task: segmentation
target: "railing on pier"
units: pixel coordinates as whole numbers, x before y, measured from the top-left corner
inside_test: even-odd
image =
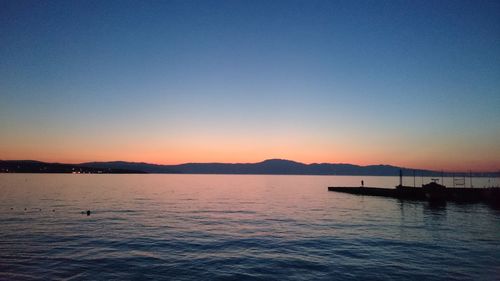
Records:
[[[403,185],[418,187],[433,181],[451,188],[477,188],[500,187],[500,171],[496,173],[492,172],[488,173],[482,173],[469,171],[467,172],[439,172],[423,170],[403,169],[402,172],[402,177]]]

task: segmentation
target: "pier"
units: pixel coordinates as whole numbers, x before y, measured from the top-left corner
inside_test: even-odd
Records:
[[[440,187],[436,188],[430,187],[420,187],[398,186],[395,188],[366,187],[328,187],[328,191],[340,192],[358,195],[377,196],[389,197],[393,198],[409,200],[449,201],[466,202],[482,202],[500,204],[500,188],[496,187],[486,188],[452,188]]]
[[[455,187],[455,176],[453,179],[454,187],[448,188],[444,185],[438,183],[439,179],[433,178],[432,182],[422,185],[422,187],[410,186],[403,185],[403,171],[399,170],[399,184],[394,188],[366,187],[364,185],[364,181],[361,181],[361,187],[328,187],[328,191],[340,192],[358,195],[377,196],[389,197],[393,198],[409,200],[416,200],[439,201],[444,202],[448,201],[465,202],[471,203],[476,202],[480,202],[491,203],[496,205],[500,205],[500,187],[477,188],[469,187]],[[465,186],[465,177],[463,180]],[[471,187],[472,185],[472,177],[471,179]]]

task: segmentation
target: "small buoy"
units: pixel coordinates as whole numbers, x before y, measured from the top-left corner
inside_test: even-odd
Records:
[[[88,215],[86,216],[90,216],[91,212],[90,210],[87,210],[86,214]]]

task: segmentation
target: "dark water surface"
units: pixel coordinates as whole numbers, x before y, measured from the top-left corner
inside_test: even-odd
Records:
[[[500,280],[500,210],[481,204],[453,204],[434,206],[427,203],[327,192],[327,185],[357,185],[362,177],[322,176],[163,175],[42,175],[0,174],[0,280],[33,280],[37,279],[92,280],[166,279],[177,280],[367,280],[411,279],[416,280]],[[396,185],[398,179],[387,177],[363,177],[365,184],[372,186]],[[80,213],[87,210],[93,211],[89,216]]]

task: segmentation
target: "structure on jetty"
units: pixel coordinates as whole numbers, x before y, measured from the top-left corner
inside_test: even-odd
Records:
[[[390,197],[399,199],[414,200],[443,201],[471,202],[482,202],[500,204],[500,187],[478,188],[463,187],[457,188],[450,188],[438,183],[436,179],[429,183],[418,187],[404,186],[402,182],[402,171],[400,171],[400,183],[394,188],[366,187],[328,187],[328,191],[333,191],[359,195],[377,196]]]

